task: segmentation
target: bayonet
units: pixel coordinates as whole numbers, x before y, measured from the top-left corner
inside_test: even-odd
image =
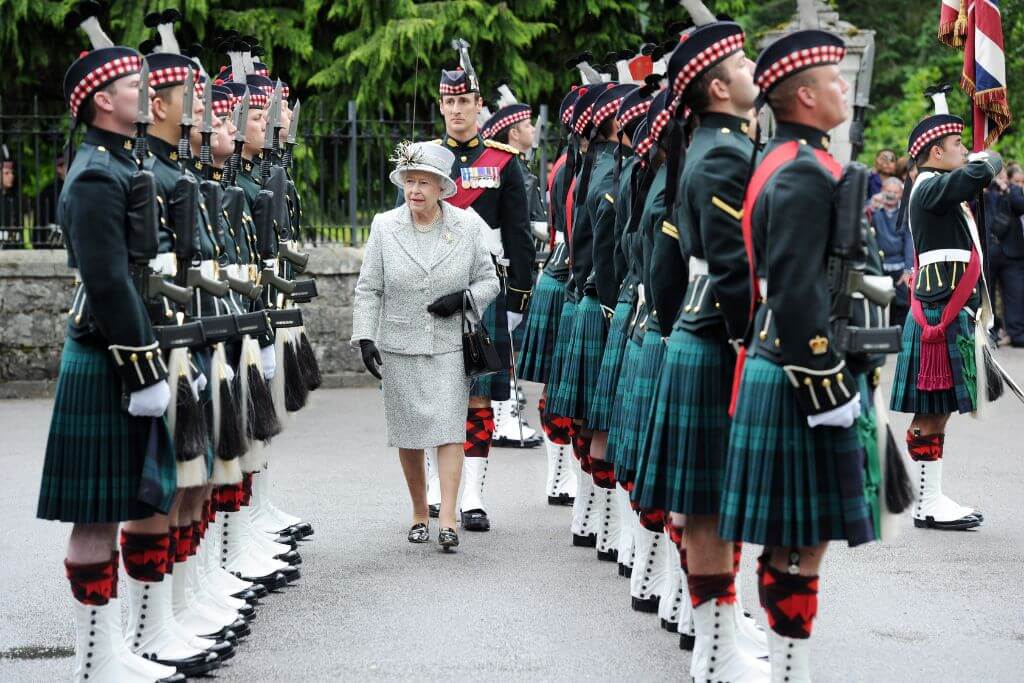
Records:
[[[213,129],[212,124],[212,79],[208,78],[206,79],[203,97],[204,110],[200,130],[201,137],[200,156],[200,160],[205,169],[209,169],[213,163],[211,145],[211,141]]]
[[[850,126],[849,137],[851,145],[851,160],[856,160],[864,145],[864,136],[866,111],[870,106],[870,92],[873,74],[873,65],[875,49],[874,38],[869,35],[864,51],[862,55],[856,81],[853,108],[853,115]]]
[[[247,92],[236,106],[233,113],[233,117],[236,130],[234,137],[234,149],[227,165],[227,171],[224,175],[224,184],[230,186],[235,185],[242,152],[246,139],[246,131],[249,107],[249,93]]]
[[[275,132],[277,128],[277,120],[279,116],[279,102],[276,100],[277,92],[276,89],[268,106],[266,128],[262,148],[262,156],[260,168],[261,178],[262,183],[266,182],[270,175],[271,158],[274,145]]]
[[[135,121],[136,127],[136,136],[133,147],[133,151],[137,165],[141,168],[147,156],[147,144],[146,139],[148,126],[151,121],[149,86],[149,76],[150,72],[148,62],[143,58],[140,72],[137,102],[137,112]]]
[[[297,100],[292,110],[292,116],[286,140],[285,147],[282,157],[282,165],[286,170],[290,170],[291,166],[294,146],[296,145],[297,137],[298,122],[300,113],[301,102]]]
[[[283,85],[279,78],[276,82],[271,101],[271,114],[274,121],[272,139],[272,151],[275,157],[280,149],[280,141],[279,139],[280,131],[283,127],[281,123],[281,112],[283,96]]]
[[[187,70],[184,86],[181,120],[181,135],[179,139],[178,150],[179,163],[184,170],[187,160],[191,158],[190,139],[190,133],[193,123],[194,93],[194,71],[190,66]]]

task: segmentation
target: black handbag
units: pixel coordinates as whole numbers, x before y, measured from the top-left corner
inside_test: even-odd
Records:
[[[472,293],[468,289],[463,293],[461,314],[462,318],[462,341],[465,372],[468,377],[475,378],[495,373],[503,369],[503,365],[499,355],[487,330],[483,324]]]

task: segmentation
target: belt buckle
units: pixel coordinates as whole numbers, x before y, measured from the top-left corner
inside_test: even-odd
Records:
[[[248,277],[249,281],[254,283],[259,284],[259,272],[257,268],[254,264],[248,264]]]

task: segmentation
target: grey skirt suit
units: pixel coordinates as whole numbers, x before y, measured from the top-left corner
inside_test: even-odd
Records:
[[[465,424],[470,386],[463,364],[460,314],[445,319],[427,312],[427,307],[441,296],[466,289],[472,292],[480,311],[490,304],[499,293],[499,280],[483,234],[489,228],[474,211],[460,209],[442,201],[443,222],[431,234],[417,233],[408,207],[404,205],[374,217],[355,291],[352,345],[364,339],[374,341],[382,355],[382,381],[389,446],[404,448],[426,448],[465,441]]]

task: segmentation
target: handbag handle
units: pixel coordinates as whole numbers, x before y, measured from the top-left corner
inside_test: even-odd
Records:
[[[471,290],[464,289],[461,304],[462,328],[463,333],[470,333],[474,332],[480,319],[478,310]],[[467,312],[467,303],[468,301],[469,307]]]

